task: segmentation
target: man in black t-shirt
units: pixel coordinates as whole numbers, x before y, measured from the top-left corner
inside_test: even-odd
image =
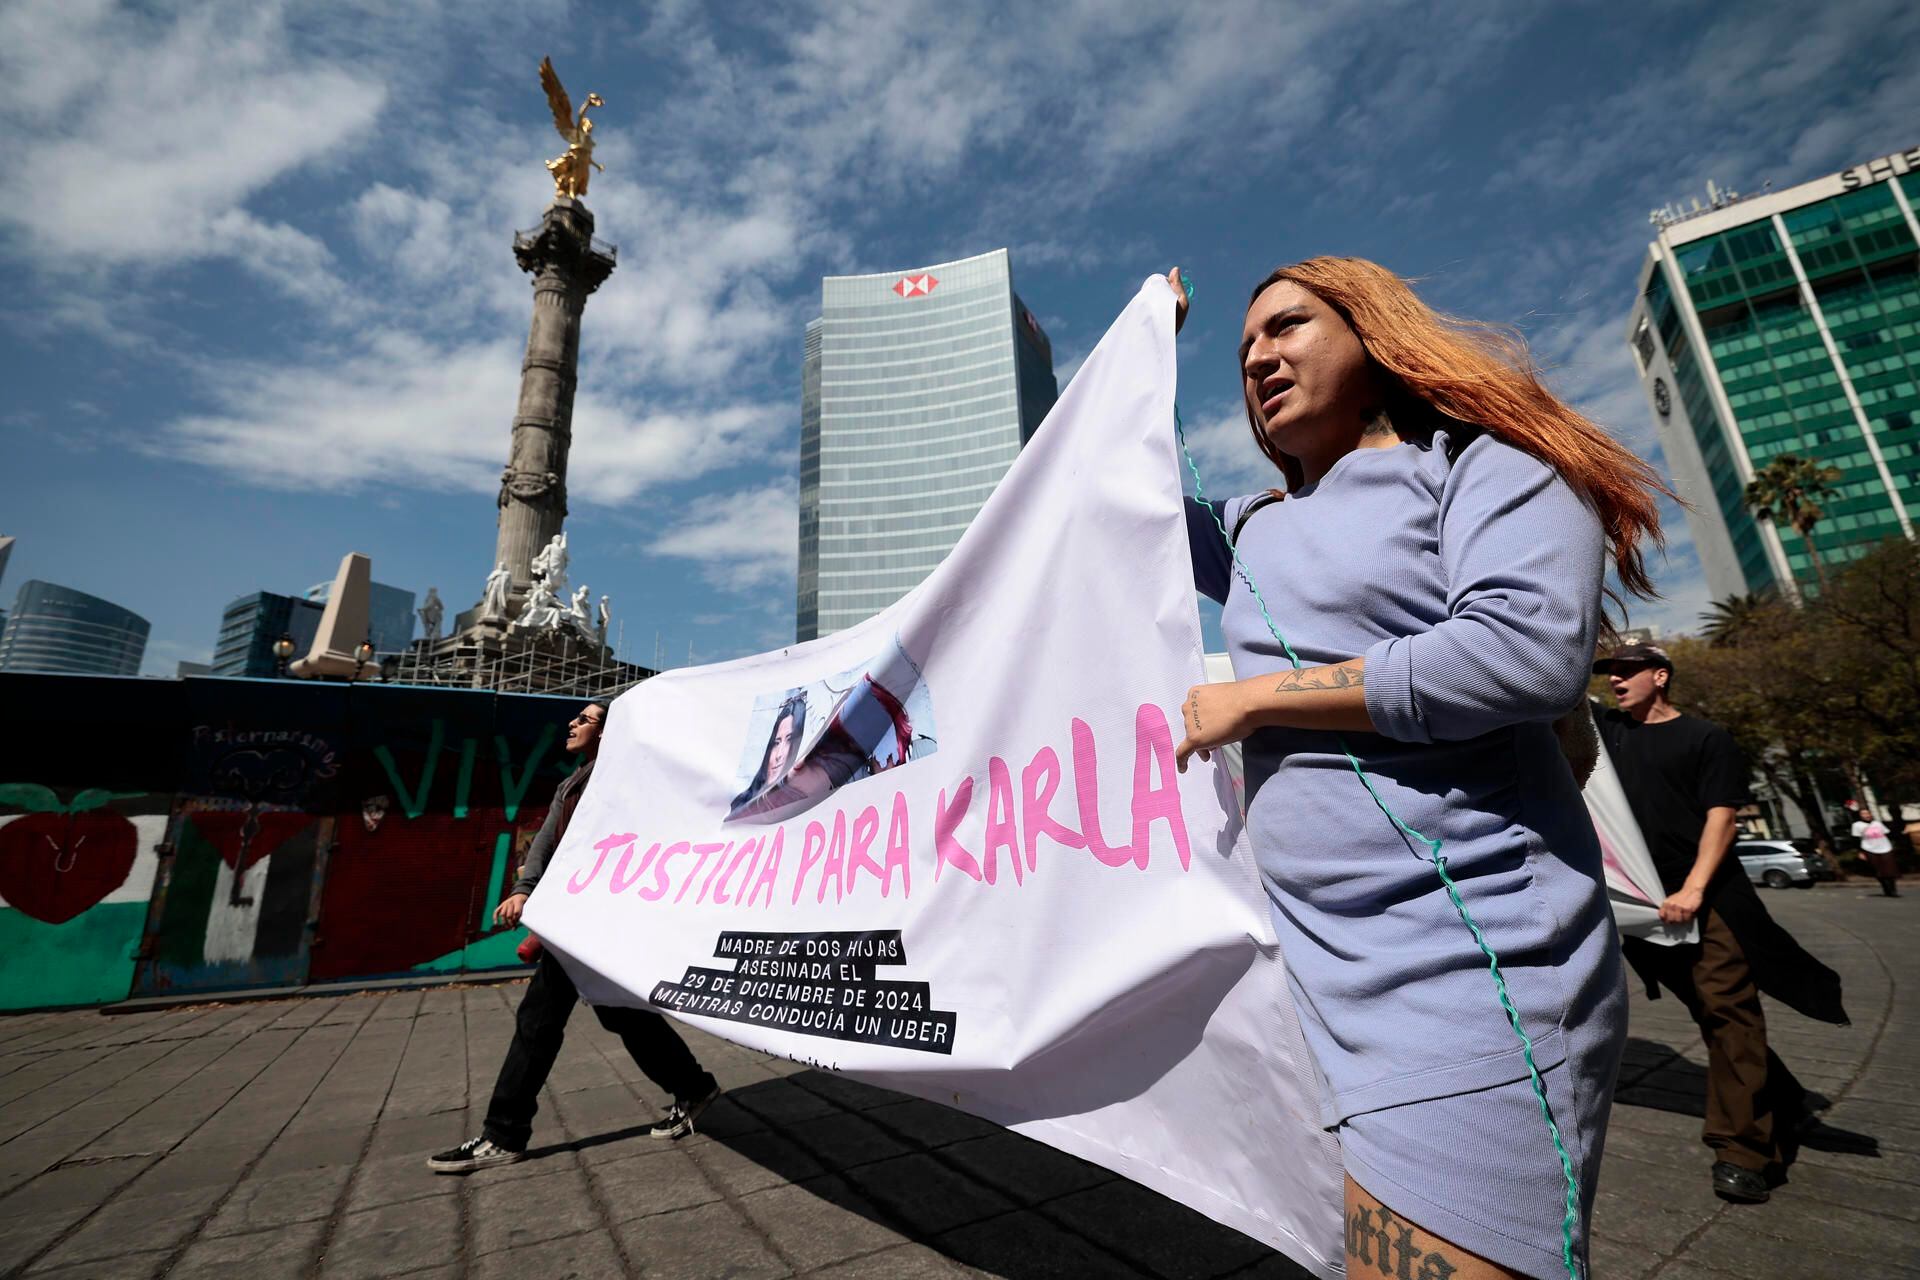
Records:
[[[1805,1092],[1768,1046],[1760,992],[1737,922],[1766,914],[1731,849],[1737,808],[1750,800],[1746,763],[1728,732],[1717,724],[1679,712],[1668,699],[1674,668],[1664,649],[1633,644],[1594,664],[1607,678],[1619,707],[1599,717],[1600,734],[1668,895],[1660,907],[1661,920],[1674,924],[1698,922],[1700,942],[1667,947],[1639,938],[1622,943],[1636,971],[1670,990],[1689,1008],[1710,1054],[1703,1140],[1716,1153],[1712,1187],[1724,1199],[1757,1204],[1769,1198],[1768,1174],[1790,1159],[1793,1130],[1805,1113]]]

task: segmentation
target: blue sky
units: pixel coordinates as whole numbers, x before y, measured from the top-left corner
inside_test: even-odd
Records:
[[[964,5],[898,0],[821,7],[512,3],[115,4],[102,0],[16,0],[0,9],[0,370],[0,532],[19,537],[0,596],[39,576],[111,598],[153,621],[147,671],[209,657],[224,603],[254,589],[297,591],[329,576],[346,550],[370,553],[376,579],[443,595],[453,613],[478,598],[487,570],[531,294],[509,251],[512,230],[536,223],[552,189],[541,162],[559,150],[534,69],[550,53],[570,91],[603,95],[591,206],[621,265],[587,307],[570,481],[572,577],[610,595],[629,659],[713,660],[771,648],[792,638],[800,336],[825,274],[894,270],[1010,246],[1017,287],[1052,335],[1062,385],[1145,274],[1183,263],[1200,289],[1182,344],[1182,404],[1213,490],[1265,487],[1235,401],[1233,353],[1248,287],[1276,263],[1321,252],[1367,255],[1415,277],[1443,309],[1521,326],[1557,388],[1650,458],[1659,452],[1621,335],[1652,208],[1719,182],[1745,191],[1797,182],[1910,145],[1920,112],[1920,8],[1906,4],[1345,4],[1303,3]],[[1635,621],[1689,627],[1707,598],[1683,520],[1672,510],[1663,602],[1635,609]]]

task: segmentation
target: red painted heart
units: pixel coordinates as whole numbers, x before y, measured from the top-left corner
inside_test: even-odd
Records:
[[[250,816],[243,811],[205,811],[192,814],[189,820],[198,834],[216,849],[224,862],[236,871],[243,871],[268,856],[289,837],[311,825],[314,820],[311,815],[297,811],[276,811],[258,812],[252,815],[252,830],[248,829]]]
[[[7,904],[42,922],[59,925],[90,908],[126,881],[138,852],[138,831],[127,818],[109,811],[98,810],[73,814],[44,812],[24,815],[0,828],[0,896]]]

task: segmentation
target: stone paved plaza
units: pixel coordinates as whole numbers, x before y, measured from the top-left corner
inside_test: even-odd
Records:
[[[423,1157],[476,1131],[521,987],[505,985],[224,1005],[112,1016],[77,1011],[0,1019],[0,1274],[73,1277],[651,1277],[1288,1277],[1302,1272],[1249,1240],[1096,1168],[964,1115],[696,1036],[694,1047],[731,1091],[694,1137],[674,1144],[643,1134],[661,1101],[590,1016],[578,1016],[544,1102],[531,1160],[464,1179],[430,1175]],[[1632,1043],[1612,1126],[1596,1221],[1598,1277],[1920,1277],[1920,935],[1920,885],[1895,902],[1853,885],[1765,897],[1806,946],[1843,972],[1854,1026],[1838,1030],[1771,1008],[1775,1045],[1808,1085],[1832,1099],[1825,1150],[1807,1150],[1769,1206],[1733,1207],[1712,1198],[1698,1130],[1705,1055],[1678,1005],[1634,994]]]

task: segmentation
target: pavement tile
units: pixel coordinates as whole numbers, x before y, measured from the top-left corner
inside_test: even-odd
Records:
[[[738,1206],[799,1270],[806,1271],[905,1243],[905,1238],[882,1220],[882,1213],[842,1179],[828,1175],[803,1184],[778,1187],[739,1199]]]
[[[844,1108],[852,1110],[862,1110],[903,1101],[903,1094],[858,1081],[834,1072],[807,1070],[793,1076],[792,1080],[797,1086],[827,1098]]]
[[[729,1195],[740,1196],[786,1182],[802,1181],[825,1172],[825,1168],[815,1156],[778,1134],[763,1130],[702,1145],[691,1149],[691,1154],[702,1170]]]
[[[1790,1170],[1788,1184],[1774,1192],[1775,1202],[1786,1203],[1802,1200],[1815,1205],[1823,1203],[1844,1204],[1867,1213],[1899,1218],[1909,1222],[1920,1222],[1920,1199],[1911,1188],[1894,1187],[1881,1180],[1861,1176],[1846,1170],[1797,1162]]]
[[[238,1185],[207,1226],[204,1234],[210,1237],[237,1235],[328,1218],[353,1171],[348,1166],[337,1165],[266,1176],[259,1170]]]
[[[616,1223],[708,1203],[722,1197],[689,1151],[674,1151],[659,1155],[646,1155],[590,1167],[590,1177],[612,1220]]]
[[[78,1208],[89,1209],[99,1204],[154,1163],[149,1156],[66,1165],[41,1173],[0,1200],[0,1219],[13,1219]]]
[[[978,1179],[1029,1204],[1037,1204],[1111,1180],[1116,1176],[1107,1170],[1010,1131],[958,1144],[941,1150],[942,1157],[961,1165]]]
[[[1681,1240],[1720,1211],[1720,1207],[1689,1212],[1650,1203],[1614,1192],[1603,1175],[1594,1210],[1592,1228],[1594,1235],[1625,1246],[1648,1250],[1664,1255],[1672,1251]]]
[[[108,1259],[128,1253],[173,1249],[193,1232],[225,1190],[217,1187],[201,1187],[136,1197],[124,1193],[88,1218],[80,1229],[40,1260],[49,1267],[97,1259]]]
[[[611,1238],[602,1232],[548,1240],[535,1245],[482,1255],[476,1259],[469,1273],[474,1280],[623,1280],[628,1274]]]
[[[1022,1211],[953,1231],[931,1242],[938,1251],[960,1263],[995,1275],[1017,1277],[1021,1280],[1079,1280],[1096,1276],[1108,1280],[1141,1280],[1143,1273],[1033,1212]]]
[[[887,1133],[863,1117],[849,1112],[838,1113],[792,1125],[786,1129],[786,1136],[815,1155],[831,1169],[846,1169],[912,1152],[914,1148]]]
[[[422,1162],[431,1154],[454,1146],[472,1135],[466,1131],[467,1121],[463,1110],[382,1120],[375,1129],[367,1153],[369,1159],[416,1153]]]
[[[899,1132],[920,1145],[935,1148],[1003,1131],[1000,1126],[950,1107],[927,1101],[908,1098],[867,1110],[866,1117],[886,1128]]]
[[[908,1244],[806,1273],[808,1280],[951,1280],[955,1277],[976,1276],[980,1274],[964,1267],[934,1250],[920,1244]]]
[[[92,1260],[55,1268],[32,1267],[25,1274],[35,1280],[153,1280],[161,1274],[170,1252],[164,1250],[119,1256],[112,1259]]]
[[[895,1222],[901,1223],[917,1238],[940,1234],[975,1221],[1004,1214],[1016,1207],[1008,1198],[927,1154],[918,1153],[860,1167],[846,1176],[863,1195],[887,1211]]]
[[[1187,1208],[1132,1182],[1118,1180],[1051,1202],[1040,1212],[1065,1223],[1096,1243],[1171,1280],[1202,1280],[1253,1262],[1270,1250],[1240,1232],[1214,1224]]]
[[[214,1187],[224,1190],[234,1185],[261,1153],[258,1144],[239,1146],[180,1147],[159,1159],[131,1190],[144,1195],[142,1188],[157,1187],[180,1189],[195,1187]]]
[[[351,1126],[333,1128],[290,1129],[282,1133],[264,1153],[252,1172],[256,1175],[268,1175],[332,1167],[349,1168],[358,1163],[366,1147],[370,1129]]]
[[[358,1280],[397,1275],[439,1264],[458,1256],[460,1228],[459,1205],[450,1197],[386,1205],[345,1216],[327,1244],[319,1273],[325,1280]]]
[[[167,1274],[167,1280],[262,1280],[267,1277],[302,1276],[324,1233],[325,1224],[319,1221],[293,1222],[265,1231],[197,1240]]]
[[[417,1154],[393,1156],[380,1160],[368,1159],[359,1166],[353,1180],[347,1206],[349,1212],[425,1199],[451,1197],[458,1191],[462,1181],[460,1177],[437,1174],[426,1167],[427,1152]]]
[[[621,1245],[646,1280],[708,1280],[722,1276],[730,1280],[772,1280],[793,1274],[733,1206],[722,1201],[688,1209],[627,1222],[614,1229]]]
[[[0,1274],[9,1274],[46,1248],[56,1238],[87,1214],[87,1208],[73,1208],[61,1211],[46,1212],[21,1218],[0,1220]]]
[[[1655,1270],[1663,1260],[1663,1254],[1642,1246],[1609,1238],[1597,1230],[1589,1246],[1589,1263],[1592,1276],[1606,1280],[1640,1280]]]
[[[785,1080],[770,1080],[727,1093],[728,1100],[775,1124],[789,1126],[804,1121],[845,1111],[840,1105],[826,1097]]]
[[[528,1178],[474,1189],[469,1200],[468,1221],[474,1256],[504,1251],[599,1229],[603,1223],[590,1195],[585,1176],[576,1169],[562,1169],[539,1178]]]
[[[1680,1261],[1750,1276],[1782,1276],[1788,1264],[1799,1274],[1811,1277],[1845,1277],[1850,1280],[1910,1280],[1920,1269],[1920,1233],[1907,1224],[1883,1220],[1890,1229],[1865,1238],[1844,1227],[1830,1231],[1828,1217],[1795,1224],[1793,1240],[1785,1241],[1755,1229],[1756,1213],[1738,1211],[1714,1223],[1681,1253]]]

